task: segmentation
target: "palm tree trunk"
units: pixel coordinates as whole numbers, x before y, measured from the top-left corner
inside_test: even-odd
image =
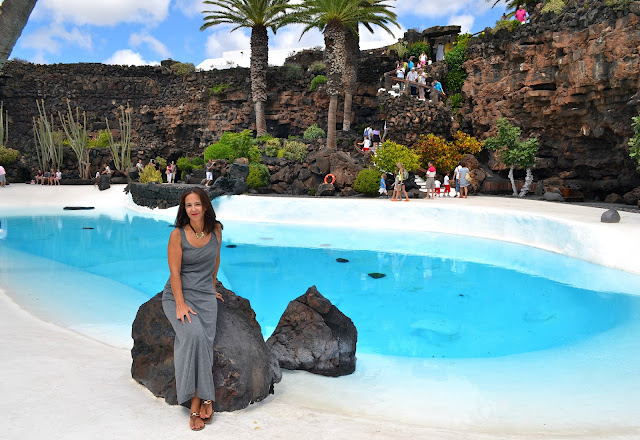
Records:
[[[268,37],[266,27],[261,25],[252,26],[251,37],[251,67],[250,65],[251,79],[252,99],[254,106],[256,117],[256,126],[257,136],[262,136],[267,134],[267,130],[265,114],[265,103],[267,100],[267,78],[268,56]]]
[[[343,74],[343,85],[345,93],[343,123],[342,131],[350,131],[352,119],[352,100],[355,90],[357,82],[357,76],[359,61],[359,35],[349,30],[345,32],[345,39],[346,63]]]
[[[1,71],[10,55],[15,44],[22,32],[35,5],[37,0],[4,0],[0,7],[0,71]]]
[[[345,34],[344,29],[341,23],[337,21],[330,21],[325,28],[324,32],[325,48],[324,56],[327,67],[327,92],[330,97],[327,132],[327,148],[332,149],[337,149],[336,138],[336,119],[338,98],[342,81],[342,73],[345,62]]]

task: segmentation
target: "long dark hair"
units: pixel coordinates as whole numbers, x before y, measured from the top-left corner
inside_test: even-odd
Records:
[[[209,233],[213,232],[215,225],[218,224],[223,228],[223,224],[216,219],[216,215],[209,198],[205,191],[198,187],[191,187],[193,188],[186,189],[181,196],[179,208],[175,222],[173,227],[182,228],[189,224],[189,217],[186,211],[185,203],[186,197],[190,194],[194,194],[198,195],[204,209],[204,232]]]

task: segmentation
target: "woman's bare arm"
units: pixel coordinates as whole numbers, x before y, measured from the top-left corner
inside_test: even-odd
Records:
[[[196,314],[185,302],[182,290],[181,271],[182,250],[181,241],[181,235],[179,229],[175,228],[171,233],[168,246],[168,261],[170,272],[170,282],[176,305],[176,318],[184,323],[184,317],[186,316],[189,323],[192,322],[189,313],[196,315]]]
[[[220,255],[222,236],[222,226],[217,222],[214,228],[214,233],[218,243],[217,252],[217,256],[213,276],[213,286],[216,297],[221,300],[224,301],[224,300],[221,294],[217,292],[216,285],[217,279],[217,275],[220,263]]]

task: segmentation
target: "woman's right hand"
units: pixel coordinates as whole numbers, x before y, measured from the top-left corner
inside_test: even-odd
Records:
[[[183,303],[176,303],[176,315],[178,320],[182,321],[183,325],[185,323],[185,319],[184,317],[186,316],[189,323],[191,323],[191,318],[189,314],[190,313],[194,315],[198,314],[192,310],[186,303],[182,302]]]

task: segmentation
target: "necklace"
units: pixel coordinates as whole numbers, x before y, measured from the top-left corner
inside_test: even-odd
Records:
[[[206,234],[205,234],[204,230],[201,232],[196,232],[192,225],[189,223],[190,228],[191,228],[195,235],[196,239],[200,239],[204,238]]]

